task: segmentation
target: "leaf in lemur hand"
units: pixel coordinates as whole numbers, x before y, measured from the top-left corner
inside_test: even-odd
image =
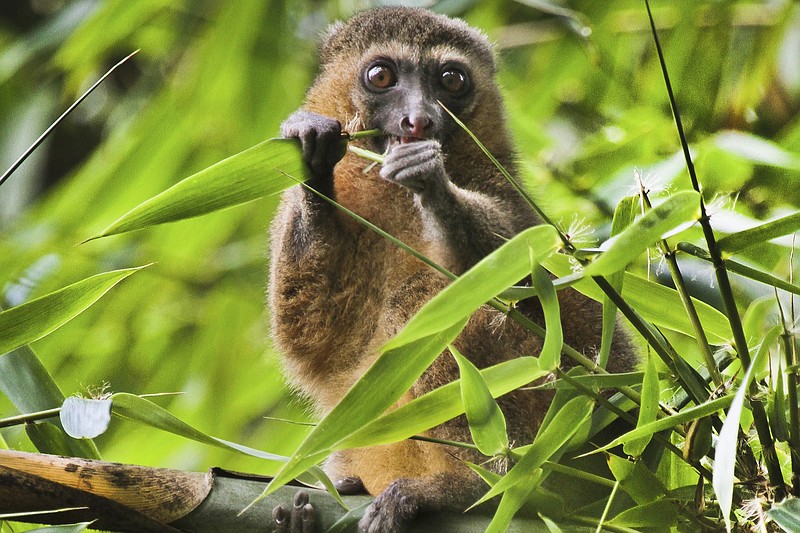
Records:
[[[184,179],[171,187],[134,208],[97,235],[87,240],[133,231],[160,224],[195,217],[278,193],[304,180],[306,175],[298,139],[269,139],[213,165]]]

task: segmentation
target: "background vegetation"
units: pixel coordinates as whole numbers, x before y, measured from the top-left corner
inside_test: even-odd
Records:
[[[267,256],[266,232],[276,200],[268,198],[196,219],[79,245],[129,209],[186,176],[277,133],[279,122],[298,106],[314,73],[316,35],[330,22],[366,5],[358,2],[104,0],[34,0],[4,5],[0,21],[0,168],[6,169],[52,120],[109,67],[136,48],[141,51],[80,107],[0,189],[0,283],[4,307],[11,307],[98,272],[156,262],[126,280],[82,315],[31,347],[66,395],[104,388],[134,393],[184,392],[158,401],[172,413],[209,434],[277,453],[290,454],[307,429],[268,418],[307,419],[303,405],[284,390],[276,357],[269,347],[268,317],[264,310]],[[592,227],[590,239],[605,240],[614,208],[623,197],[638,192],[633,173],[640,172],[653,194],[690,188],[643,3],[631,0],[550,2],[531,0],[487,2],[444,0],[434,6],[485,30],[500,45],[502,82],[526,180],[543,209],[575,236]],[[796,210],[800,202],[800,10],[795,2],[714,1],[652,2],[666,58],[715,229],[726,234]],[[123,421],[95,440],[105,460],[200,470],[215,466],[271,474],[266,464]],[[777,315],[773,288],[741,278],[733,279],[741,311],[756,309],[752,331],[766,331]],[[791,238],[746,248],[737,258],[787,281],[792,273]],[[684,259],[681,265],[696,294],[719,306],[715,282],[706,263]],[[692,338],[668,334],[682,356],[697,367],[702,359]],[[9,448],[34,450],[21,426],[0,431]],[[656,256],[652,264],[644,258],[631,269],[641,274],[669,278]],[[0,419],[17,413],[19,407],[0,394]]]

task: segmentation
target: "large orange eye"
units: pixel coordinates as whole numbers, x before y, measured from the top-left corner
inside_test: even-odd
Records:
[[[447,68],[441,72],[440,82],[443,88],[447,91],[454,94],[459,93],[465,90],[467,86],[467,77],[465,73],[459,69],[453,68]]]
[[[388,66],[384,64],[377,64],[368,68],[366,75],[367,82],[373,87],[379,89],[386,89],[397,84],[397,77],[393,70]]]

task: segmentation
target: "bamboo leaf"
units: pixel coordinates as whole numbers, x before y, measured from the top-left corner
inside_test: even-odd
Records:
[[[505,418],[478,369],[452,345],[448,348],[456,360],[460,371],[461,397],[473,441],[481,453],[488,456],[497,455],[507,450],[509,444]]]
[[[400,333],[387,343],[385,349],[390,350],[444,330],[468,317],[481,306],[512,285],[531,273],[531,256],[538,260],[552,254],[557,248],[560,242],[554,229],[550,226],[541,225],[524,230],[478,263],[426,303],[418,313],[411,319]]]
[[[397,348],[385,349],[375,362],[353,386],[335,408],[322,420],[300,445],[294,454],[271,482],[265,494],[270,493],[308,469],[330,452],[336,444],[382,414],[405,393],[437,356],[441,354],[460,332],[466,323],[466,318],[445,331],[403,345]]]
[[[719,148],[744,158],[752,162],[766,165],[795,170],[800,169],[800,156],[794,153],[785,150],[777,144],[752,134],[732,130],[719,133],[714,137],[714,142]]]
[[[800,531],[800,498],[794,497],[790,497],[778,503],[774,504],[766,513],[775,523],[782,527],[785,531],[792,532]]]
[[[534,262],[532,272],[533,285],[536,290],[544,315],[546,329],[544,343],[539,358],[540,366],[545,369],[553,370],[559,365],[561,358],[561,350],[563,343],[563,332],[558,298],[553,284],[546,271],[538,262]]]
[[[115,285],[125,278],[144,267],[140,267],[107,272],[90,277],[15,307],[0,312],[0,354],[4,354],[41,338],[57,329],[92,305]]]
[[[598,358],[598,363],[601,368],[605,368],[609,359],[616,326],[617,307],[605,293],[603,297],[601,348]],[[638,211],[639,199],[635,196],[629,196],[624,198],[618,203],[613,216],[610,236],[613,237],[621,233],[632,224]],[[621,271],[609,276],[608,282],[617,293],[621,293],[625,277],[624,272]]]
[[[721,250],[728,253],[734,253],[754,245],[763,243],[775,238],[790,234],[800,230],[800,212],[799,212],[760,225],[746,230],[731,234],[719,240],[717,243]]]
[[[776,325],[765,335],[760,347],[741,382],[728,411],[717,441],[714,457],[714,466],[712,483],[726,526],[727,532],[731,531],[730,515],[732,504],[735,466],[739,427],[746,392],[756,369],[769,351],[769,348],[782,332],[782,327]]]
[[[614,477],[619,483],[622,489],[639,505],[651,503],[666,495],[667,489],[657,476],[648,469],[641,460],[631,461],[613,454],[608,454],[607,459],[608,465]]]
[[[661,531],[665,531],[677,524],[680,508],[677,502],[671,499],[661,499],[656,501],[629,508],[620,513],[607,523],[611,525],[629,528],[653,528]]]
[[[286,461],[286,457],[255,449],[207,435],[179,419],[161,407],[142,397],[126,393],[115,393],[110,397],[112,414],[128,420],[137,422],[201,443],[223,448],[255,457],[281,462]]]
[[[590,416],[593,403],[591,399],[581,396],[568,401],[562,408],[558,410],[551,422],[546,427],[542,426],[533,443],[513,468],[478,501],[482,503],[504,492],[518,483],[524,483],[524,487],[528,488],[528,480],[533,477],[540,478],[540,466],[567,443]],[[531,486],[531,490],[536,487],[538,481]]]
[[[486,530],[486,533],[504,533],[508,528],[515,515],[526,502],[539,483],[540,476],[533,476],[522,477],[518,482],[510,486],[503,492],[501,500],[489,526]]]
[[[299,145],[296,139],[269,139],[186,178],[131,210],[90,240],[137,230],[160,224],[198,216],[281,192],[303,180],[305,173]]]
[[[370,446],[395,442],[419,434],[428,429],[458,416],[464,412],[463,404],[460,399],[460,380],[455,380],[383,415],[369,424],[361,428],[337,445],[336,449]],[[533,357],[519,357],[482,370],[481,375],[494,399],[527,384],[549,373],[540,367],[538,359]]]
[[[676,290],[645,279],[633,274],[625,272],[622,296],[648,321],[659,327],[683,333],[689,336],[693,335],[692,326],[684,311],[683,305]],[[693,302],[710,341],[716,344],[729,344],[732,337],[729,323],[724,314],[704,302],[693,298]],[[553,254],[541,262],[552,273],[562,278],[573,275],[572,265],[568,257],[562,254]],[[584,276],[572,285],[575,289],[594,300],[603,302],[604,294],[594,281]],[[554,285],[559,286],[558,279]]]
[[[733,399],[733,395],[726,395],[687,409],[675,414],[655,421],[635,429],[615,439],[610,443],[590,453],[595,453],[609,449],[632,440],[646,436],[687,423],[691,421],[717,412],[722,409],[729,407]]]
[[[659,409],[659,399],[660,393],[658,373],[655,362],[655,355],[648,351],[646,368],[642,384],[641,401],[637,425],[637,429],[656,420]],[[640,456],[652,438],[652,434],[625,443],[623,449],[626,454],[635,457]]]
[[[695,220],[699,215],[700,198],[699,193],[692,191],[682,191],[672,196],[662,203],[649,211],[610,242],[607,251],[585,268],[585,276],[606,276],[622,270],[662,236],[684,223]]]

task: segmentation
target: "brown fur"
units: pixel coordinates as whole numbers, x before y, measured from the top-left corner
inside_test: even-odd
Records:
[[[330,411],[375,359],[382,344],[398,332],[419,307],[447,284],[447,280],[404,251],[325,204],[308,201],[308,193],[297,187],[286,192],[273,226],[270,300],[275,341],[284,358],[288,380],[313,402],[321,416]],[[482,34],[460,22],[417,9],[384,9],[368,12],[332,28],[322,48],[322,70],[308,93],[304,109],[339,120],[346,129],[369,128],[369,109],[363,109],[358,86],[362,70],[376,51],[418,59],[426,55],[463,58],[470,66],[477,91],[474,105],[460,117],[513,175],[516,164],[499,91],[493,80],[495,66],[492,51]],[[370,163],[349,153],[334,168],[334,188],[337,201],[456,273],[462,273],[506,238],[538,222],[528,206],[467,135],[461,130],[442,145],[449,180],[465,192],[460,199],[465,213],[487,227],[485,242],[449,242],[433,229],[409,190],[379,178],[377,167],[365,172]],[[325,468],[333,479],[349,476],[360,477],[371,494],[379,494],[396,480],[427,496],[422,508],[447,508],[455,500],[462,510],[479,496],[482,485],[459,459],[486,460],[461,450],[417,441],[406,441],[383,446],[335,453]],[[495,310],[485,307],[476,312],[455,344],[481,368],[523,355],[537,355],[542,341]],[[560,292],[565,341],[591,356],[600,346],[600,306],[571,291]],[[517,391],[500,399],[513,443],[530,443],[548,407],[549,394]],[[436,360],[410,391],[409,399],[457,378],[457,365],[447,352]],[[471,437],[464,416],[429,431],[432,437],[464,441]],[[614,368],[631,368],[633,359],[626,340],[617,335]],[[539,304],[527,303],[524,307],[530,317],[543,325]]]

